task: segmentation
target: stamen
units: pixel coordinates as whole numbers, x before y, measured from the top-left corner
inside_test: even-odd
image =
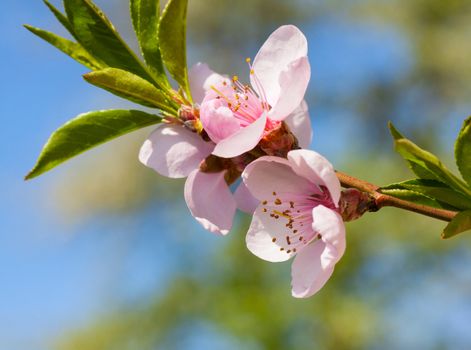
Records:
[[[276,210],[273,210],[274,215],[279,216],[285,217],[286,218],[291,219],[291,216],[288,215],[283,213]]]
[[[226,95],[225,95],[220,91],[213,85],[211,85],[210,88],[214,91],[221,97],[225,99],[229,106],[231,103],[229,99],[228,99]]]

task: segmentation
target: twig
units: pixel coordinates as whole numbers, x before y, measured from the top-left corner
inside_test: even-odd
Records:
[[[449,222],[454,218],[457,212],[414,203],[388,195],[384,194],[380,192],[380,187],[365,181],[356,178],[336,170],[337,176],[342,186],[348,188],[355,188],[370,195],[374,201],[373,205],[369,205],[369,211],[373,212],[388,206],[410,211],[437,219]]]

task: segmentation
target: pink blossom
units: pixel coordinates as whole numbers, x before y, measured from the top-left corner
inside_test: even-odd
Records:
[[[200,170],[200,163],[211,154],[215,146],[214,142],[207,142],[198,134],[180,125],[172,124],[162,124],[155,129],[142,146],[138,157],[142,163],[164,176],[172,178],[187,178],[185,185],[184,195],[188,208],[197,221],[201,223],[204,228],[212,232],[225,235],[230,231],[237,206],[236,200],[232,194],[224,179],[225,171],[205,173]],[[209,69],[207,65],[199,63],[190,69],[189,73],[191,90],[194,99],[202,99],[210,85],[217,83],[225,78]],[[243,204],[244,198],[239,195],[238,200]]]
[[[289,84],[290,79],[284,75],[294,73],[304,66],[308,73],[298,79],[306,85],[309,79],[309,66],[307,59],[307,43],[301,32],[293,26],[284,26],[274,32],[263,46],[254,62],[253,86],[262,97],[267,115],[244,128],[244,132],[232,132],[240,126],[234,124],[235,119],[226,123],[224,118],[232,116],[221,113],[215,113],[202,124],[213,142],[206,142],[200,135],[179,124],[162,124],[150,135],[141,148],[139,158],[141,162],[164,176],[175,178],[187,178],[185,185],[185,200],[192,215],[209,231],[225,235],[230,231],[236,208],[253,214],[257,203],[247,190],[242,182],[232,195],[226,181],[227,171],[204,171],[200,169],[202,162],[211,154],[217,154],[216,148],[222,149],[226,138],[231,133],[230,139],[238,141],[225,146],[234,147],[237,156],[254,147],[261,138],[257,130],[261,129],[265,133],[273,126],[280,125],[275,112],[280,110],[288,113],[282,118],[297,138],[299,147],[307,147],[311,140],[312,134],[307,105],[302,99],[305,90],[294,99],[280,96]],[[215,92],[213,87],[228,87],[231,83],[229,79],[214,72],[205,64],[198,63],[189,70],[190,86],[196,109],[209,96]],[[279,77],[275,87],[268,87],[274,75]],[[271,91],[269,101],[260,85],[264,82],[264,88]],[[299,90],[299,84],[292,84],[293,91]],[[213,108],[217,108],[218,100],[215,96]],[[271,73],[266,64],[271,64],[273,69]],[[246,135],[256,135],[247,140]],[[258,96],[254,93],[249,99]],[[258,104],[262,100],[257,97]],[[210,103],[205,108],[211,108]],[[219,129],[219,124],[225,126]],[[277,109],[270,106],[278,106]]]
[[[216,143],[213,154],[220,157],[229,158],[237,156],[253,149],[265,135],[279,126],[282,121],[304,108],[303,99],[310,77],[310,67],[307,56],[307,42],[305,37],[299,29],[292,25],[285,25],[274,31],[262,46],[251,65],[249,58],[251,86],[241,84],[235,76],[232,81],[220,80],[210,86],[201,105],[200,116],[202,124],[212,141]]]
[[[333,273],[335,265],[344,253],[346,244],[345,235],[345,227],[338,210],[341,188],[332,166],[326,159],[314,151],[306,150],[295,150],[288,153],[288,159],[276,157],[262,157],[248,165],[242,175],[243,180],[250,192],[259,202],[246,237],[247,248],[255,255],[267,261],[280,262],[295,257],[292,267],[292,296],[301,298],[308,297],[320,290]]]

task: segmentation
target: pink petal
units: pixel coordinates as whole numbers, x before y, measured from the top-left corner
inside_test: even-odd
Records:
[[[214,155],[224,158],[230,158],[235,157],[253,149],[259,142],[263,135],[267,119],[265,112],[263,115],[251,124],[225,139],[217,143],[217,144],[213,152]]]
[[[340,214],[335,211],[320,205],[312,209],[313,221],[312,227],[315,232],[321,234],[322,240],[325,244],[325,248],[321,255],[321,263],[324,268],[332,267],[338,262],[345,252],[346,244],[345,226]]]
[[[265,92],[269,104],[274,107],[280,96],[281,90],[279,78],[282,72],[285,71],[290,64],[300,58],[307,56],[307,40],[301,31],[296,27],[292,25],[286,25],[280,27],[274,31],[262,46],[254,60],[253,67],[255,74],[251,76],[251,84],[256,89],[255,79],[258,79]]]
[[[288,159],[294,170],[297,174],[316,184],[326,186],[329,191],[333,201],[336,206],[338,205],[340,197],[341,189],[340,183],[330,162],[318,153],[310,150],[301,149],[288,152]]]
[[[229,80],[221,75],[216,73],[209,68],[207,64],[202,63],[198,63],[191,67],[188,73],[189,77],[190,89],[192,94],[193,100],[197,103],[201,103],[203,100],[207,91],[210,89],[211,85],[216,85],[222,83],[225,79],[225,81],[229,82]]]
[[[279,83],[280,89],[279,98],[272,104],[272,108],[269,113],[269,118],[273,120],[283,120],[296,109],[303,100],[309,81],[311,72],[309,62],[307,57],[302,57],[288,65],[288,68],[280,73]]]
[[[292,170],[291,166],[287,160],[279,157],[271,156],[264,156],[254,161],[247,166],[242,174],[242,178],[245,184],[254,197],[261,201],[266,200],[273,197],[273,192],[279,193],[286,192],[284,193],[304,194],[308,193],[313,186],[304,178],[298,175]]]
[[[233,195],[235,200],[237,204],[238,209],[249,214],[253,214],[257,207],[260,201],[254,198],[246,186],[244,182],[241,182],[236,190]]]
[[[252,221],[246,236],[246,240],[247,248],[256,256],[267,261],[274,262],[286,261],[296,254],[292,251],[288,254],[286,249],[280,250],[278,243],[285,242],[285,234],[283,233],[286,229],[285,224],[289,221],[281,216],[278,220],[276,220],[269,216],[269,212],[263,212],[263,206],[259,205],[253,215]]]
[[[233,135],[241,129],[239,121],[234,116],[231,110],[219,99],[213,99],[208,101],[205,100],[200,109],[200,119],[204,129],[213,142],[217,143]]]
[[[225,235],[230,231],[235,213],[236,209],[236,203],[224,179],[224,172],[214,173],[204,173],[198,170],[194,170],[188,177],[185,184],[184,195],[188,208],[197,221],[201,223],[205,229],[215,233]]]
[[[288,126],[292,132],[296,137],[298,141],[300,148],[308,148],[311,142],[313,133],[312,131],[311,122],[308,111],[308,107],[307,103],[303,100],[299,106],[287,117],[284,121]]]
[[[325,244],[321,241],[317,241],[317,242],[310,244],[297,254],[292,265],[292,295],[297,298],[305,298],[311,296],[320,290],[331,276],[334,270],[333,266],[326,268],[323,267],[321,263],[321,255],[324,250]]]
[[[161,175],[173,178],[182,178],[188,176],[190,172],[198,168],[201,161],[211,154],[215,144],[204,141],[199,135],[188,130],[182,126],[162,124],[154,130],[142,146],[139,153],[139,159],[142,163],[158,172]]]

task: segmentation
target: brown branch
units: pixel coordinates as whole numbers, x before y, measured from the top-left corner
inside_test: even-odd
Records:
[[[399,208],[444,221],[451,221],[458,212],[448,210],[440,209],[424,205],[418,204],[381,193],[380,191],[380,187],[365,181],[356,178],[336,170],[337,176],[342,186],[348,188],[354,188],[367,193],[370,195],[373,203],[370,203],[368,211],[373,212],[387,206]]]

